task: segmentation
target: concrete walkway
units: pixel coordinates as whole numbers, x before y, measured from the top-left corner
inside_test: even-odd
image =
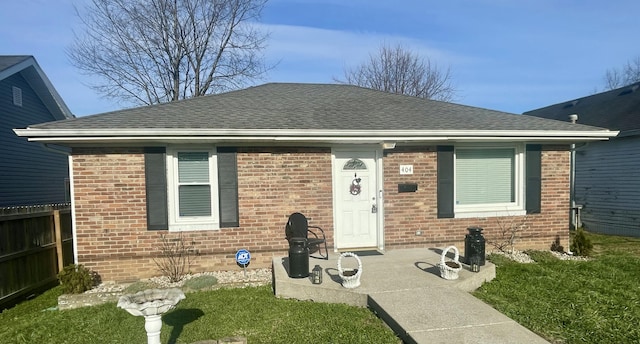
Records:
[[[354,289],[347,289],[341,286],[337,268],[338,254],[332,253],[329,260],[310,259],[310,270],[317,264],[323,268],[323,284],[313,285],[308,278],[288,278],[288,257],[277,257],[273,259],[273,286],[277,297],[333,303],[342,303],[369,308],[391,327],[405,343],[524,343],[531,344],[548,342],[470,294],[484,282],[495,278],[495,266],[489,262],[476,273],[470,272],[465,265],[457,280],[442,279],[437,264],[440,260],[441,249],[405,249],[388,251],[384,254],[358,253],[362,263],[361,286]],[[343,268],[357,267],[355,258],[346,257],[342,261]]]

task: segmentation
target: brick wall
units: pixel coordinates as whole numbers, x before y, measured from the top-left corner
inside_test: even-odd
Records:
[[[182,237],[199,253],[192,266],[192,272],[234,269],[240,269],[235,263],[235,252],[242,247],[253,253],[250,268],[270,266],[273,255],[286,255],[288,246],[284,236],[284,228],[288,215],[297,211],[306,215],[312,224],[322,226],[326,233],[331,247],[333,242],[332,181],[331,155],[329,148],[241,148],[237,154],[238,170],[240,227],[208,231],[183,232]],[[180,233],[164,231],[147,231],[146,225],[144,158],[143,149],[107,148],[78,148],[73,150],[73,169],[78,256],[79,262],[98,272],[105,281],[127,281],[161,275],[153,259],[158,255],[163,236],[176,239]],[[399,148],[387,152],[384,161],[385,242],[387,249],[406,247],[431,247],[455,244],[462,249],[467,226],[480,226],[484,228],[488,240],[498,232],[500,220],[505,224],[509,219],[486,218],[476,219],[438,219],[436,207],[436,154],[433,146],[419,149]],[[557,234],[565,246],[568,238],[569,167],[569,154],[566,147],[545,147],[542,158],[542,213],[527,217],[529,228],[518,242],[519,247],[548,249]],[[397,193],[397,183],[418,182],[418,191],[414,193]],[[413,164],[414,175],[400,175],[398,169],[399,164]],[[422,230],[422,236],[416,236],[416,230]]]
[[[569,173],[569,157],[568,146],[544,146],[542,154],[542,206],[540,214],[531,214],[526,216],[447,219],[437,219],[436,199],[437,195],[437,160],[435,147],[399,148],[386,152],[384,160],[385,216],[385,244],[388,250],[399,247],[419,247],[456,245],[461,250],[464,246],[464,238],[469,226],[478,226],[485,228],[483,232],[487,240],[487,251],[492,248],[491,241],[501,241],[501,228],[511,224],[524,222],[528,227],[516,242],[516,248],[549,249],[557,235],[566,250],[568,241]],[[414,193],[398,193],[397,183],[418,182],[418,190]],[[399,175],[399,165],[413,165],[413,175]],[[422,235],[416,235],[416,231],[421,231]]]
[[[239,269],[235,262],[235,252],[241,248],[247,248],[252,254],[251,268],[271,266],[271,256],[286,254],[288,245],[285,239],[284,228],[289,214],[298,211],[308,216],[311,223],[321,225],[331,240],[332,234],[331,161],[330,149],[305,148],[283,149],[274,148],[269,150],[248,149],[239,151],[237,158],[238,170],[240,227],[208,231],[183,232],[182,236],[199,254],[192,266],[192,272],[233,269]],[[163,235],[172,238],[179,237],[179,233],[164,231],[147,231],[146,224],[144,158],[143,149],[95,149],[81,148],[73,151],[73,164],[78,256],[79,262],[98,272],[105,281],[121,281],[134,280],[160,275],[153,258],[158,255]]]

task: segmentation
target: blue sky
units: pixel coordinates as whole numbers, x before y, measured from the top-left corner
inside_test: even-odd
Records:
[[[383,43],[399,44],[430,59],[442,67],[450,67],[457,90],[456,103],[516,113],[522,112],[603,91],[605,70],[618,67],[640,54],[635,37],[640,1],[548,0],[473,0],[464,1],[391,0],[269,0],[259,25],[271,35],[265,53],[268,63],[278,63],[262,82],[298,82],[329,83],[343,75],[344,68],[361,63]],[[127,106],[102,98],[87,86],[91,79],[79,73],[68,61],[65,50],[73,40],[73,32],[82,30],[72,4],[81,6],[85,0],[22,0],[0,2],[0,55],[33,55],[73,113],[80,116],[120,109]]]

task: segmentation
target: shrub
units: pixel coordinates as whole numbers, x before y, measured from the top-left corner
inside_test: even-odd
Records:
[[[526,231],[529,227],[527,223],[527,217],[526,215],[519,219],[515,217],[496,218],[499,228],[497,236],[488,239],[487,242],[500,251],[504,253],[515,253],[515,243],[520,236],[522,232]]]
[[[197,252],[194,248],[194,242],[187,242],[180,232],[177,238],[170,238],[165,235],[161,235],[161,244],[159,248],[160,252],[159,256],[153,259],[157,266],[164,276],[168,277],[171,282],[177,282],[181,280],[185,274],[189,272],[193,260]]]
[[[561,245],[559,236],[556,236],[556,237],[550,248],[551,250],[552,251],[557,252],[564,253],[564,247]]]
[[[587,237],[583,229],[579,228],[576,232],[573,238],[573,242],[571,244],[570,248],[574,255],[583,256],[588,256],[591,254],[593,247],[591,240]]]
[[[77,294],[82,293],[90,289],[94,286],[94,282],[93,273],[88,269],[82,265],[71,264],[63,268],[63,269],[57,276],[61,285],[63,293],[68,293]]]

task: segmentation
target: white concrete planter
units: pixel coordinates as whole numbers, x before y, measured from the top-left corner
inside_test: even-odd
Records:
[[[448,280],[454,280],[459,277],[458,272],[461,270],[462,266],[459,260],[459,253],[458,249],[454,246],[449,246],[442,251],[440,263],[438,264],[439,270],[440,268],[441,277]],[[454,261],[445,261],[445,257],[449,250],[454,250]]]
[[[340,255],[337,263],[338,269],[338,273],[342,281],[342,286],[349,289],[354,288],[360,286],[360,278],[362,274],[362,264],[360,259],[355,253],[349,252],[345,252]],[[346,257],[352,257],[356,259],[358,266],[356,269],[343,269],[342,264],[342,259]]]

